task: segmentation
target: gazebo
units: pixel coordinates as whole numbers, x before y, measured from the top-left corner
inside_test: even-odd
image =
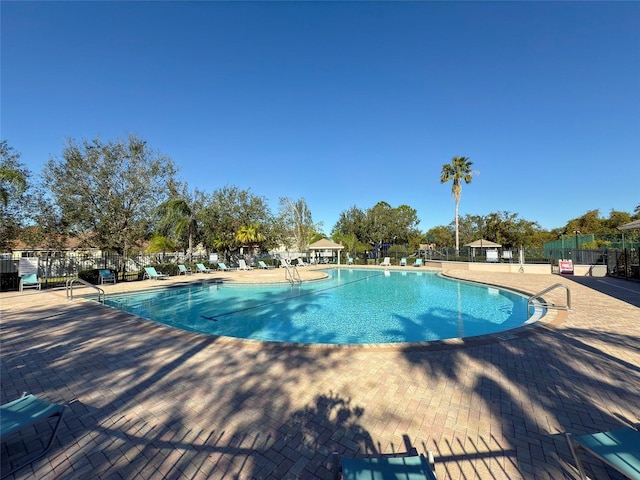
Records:
[[[315,251],[316,253],[320,251],[331,251],[332,253],[337,251],[337,264],[340,265],[340,253],[344,248],[344,246],[336,243],[328,239],[324,238],[309,245],[309,250]]]
[[[482,254],[482,249],[484,248],[486,252],[487,261],[494,262],[498,262],[498,254],[497,249],[503,245],[484,239],[479,239],[464,245],[472,248],[472,256],[476,257],[475,256],[475,249],[478,248],[480,249],[480,254]],[[491,251],[487,251],[487,249],[492,249]]]

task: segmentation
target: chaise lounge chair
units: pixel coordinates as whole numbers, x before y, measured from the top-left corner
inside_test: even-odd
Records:
[[[30,288],[34,288],[41,291],[41,283],[39,279],[36,274],[24,274],[20,279],[20,291]]]
[[[164,274],[160,272],[157,272],[155,268],[153,267],[144,267],[145,271],[145,274],[143,275],[143,279],[146,278],[157,280],[168,278],[169,275]]]
[[[303,258],[298,257],[297,260],[297,266],[300,267],[304,267],[309,265],[303,261],[305,260],[301,259]]]
[[[25,392],[22,397],[1,406],[0,407],[0,417],[2,420],[0,428],[0,442],[4,442],[8,436],[43,420],[58,416],[50,438],[43,451],[7,472],[2,472],[1,478],[11,475],[26,466],[43,457],[50,449],[53,443],[67,405],[52,403]]]
[[[224,262],[218,262],[218,270],[225,271],[231,271],[234,269],[229,268]]]
[[[196,266],[198,272],[206,273],[210,273],[212,270],[206,267],[205,267],[203,263],[197,263]]]
[[[252,267],[247,265],[245,260],[243,259],[239,259],[239,265],[238,269],[241,270],[251,270],[252,268]]]
[[[407,264],[407,259],[404,257],[402,257],[400,261],[400,266],[406,266]]]
[[[268,265],[264,262],[265,261],[260,260],[259,262],[258,260],[258,264],[261,269],[270,269],[275,267]]]
[[[186,277],[186,275],[190,275],[193,273],[191,269],[192,268],[187,268],[185,265],[181,264],[178,265],[179,270],[178,275],[184,274]]]
[[[577,452],[578,448],[585,450],[627,477],[636,480],[640,479],[640,431],[629,427],[610,431],[578,436],[573,436],[570,432],[566,434],[567,440],[582,480],[587,479],[584,469]]]
[[[392,455],[384,455],[373,457],[351,458],[341,458],[335,451],[333,455],[334,459],[335,479],[352,480],[437,480],[434,472],[432,455],[429,451],[429,460],[415,451],[405,455],[396,454]]]
[[[421,258],[418,258],[414,261],[416,262],[412,265],[415,267],[420,267],[424,264],[423,263]]]
[[[390,259],[390,257],[384,257],[384,259],[380,264],[380,266],[391,266]]]
[[[98,273],[99,273],[99,276],[100,284],[111,283],[115,284],[117,280],[115,274],[109,269],[100,269]]]

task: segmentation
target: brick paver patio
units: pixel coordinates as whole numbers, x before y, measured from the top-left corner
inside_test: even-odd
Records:
[[[421,451],[434,451],[438,479],[578,479],[563,433],[583,434],[640,422],[640,307],[558,275],[500,274],[454,270],[451,275],[507,286],[531,293],[561,281],[571,288],[573,308],[568,314],[560,313],[553,325],[540,326],[525,333],[456,345],[416,349],[342,348],[286,348],[238,342],[169,329],[84,300],[66,301],[63,292],[1,292],[1,403],[14,399],[25,390],[56,402],[72,402],[51,453],[18,473],[14,478],[97,479],[330,479],[330,453],[335,450],[345,454],[405,451],[407,442]],[[41,437],[34,428],[14,435],[2,444],[2,470],[38,447]],[[592,479],[622,478],[597,460],[584,455],[584,462]],[[625,289],[628,298],[638,298],[639,284],[602,278],[608,288]],[[152,285],[148,281],[105,287],[106,292]],[[564,291],[556,289],[549,297],[563,304]]]

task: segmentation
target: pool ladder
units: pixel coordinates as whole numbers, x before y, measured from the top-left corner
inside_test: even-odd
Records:
[[[566,306],[551,304],[541,301],[539,305],[549,308],[549,307],[566,310],[571,310],[571,293],[569,287],[565,284],[561,283],[557,283],[535,294],[528,298],[527,305],[527,314],[529,317],[530,308],[529,308],[533,301],[537,298],[541,298],[541,296],[557,288],[561,287],[566,290]]]
[[[287,262],[283,262],[285,269],[285,279],[293,285],[296,283],[301,284],[302,280],[299,272],[297,266],[288,264]]]
[[[67,280],[66,285],[66,296],[68,300],[73,300],[73,285],[76,281],[86,286],[96,289],[98,292],[98,303],[104,303],[104,298],[105,294],[104,290],[91,283],[77,277]]]

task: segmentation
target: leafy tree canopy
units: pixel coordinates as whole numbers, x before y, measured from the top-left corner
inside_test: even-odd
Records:
[[[64,220],[72,233],[92,234],[95,244],[122,254],[138,241],[149,237],[154,228],[151,222],[157,205],[168,197],[168,192],[174,190],[176,169],[171,159],[150,149],[145,141],[134,135],[106,142],[98,138],[78,142],[69,139],[60,159],[51,158],[45,167],[43,175],[56,203],[60,207]]]

